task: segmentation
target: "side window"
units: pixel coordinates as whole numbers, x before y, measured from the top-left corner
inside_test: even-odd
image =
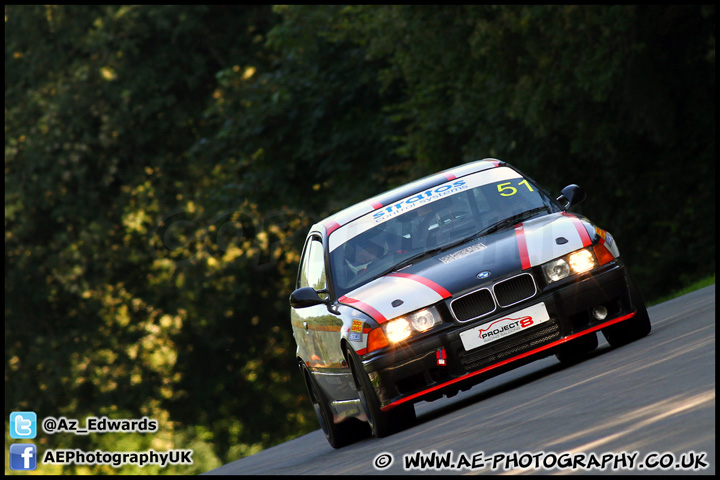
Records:
[[[316,290],[321,290],[326,288],[326,276],[324,260],[324,250],[321,241],[317,238],[313,237],[308,243],[305,250],[302,265],[300,271],[299,287],[311,287]]]

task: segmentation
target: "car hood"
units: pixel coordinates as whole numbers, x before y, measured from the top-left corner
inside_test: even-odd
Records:
[[[378,278],[342,296],[339,302],[359,309],[380,323],[436,303],[453,296],[459,296],[476,289],[584,247],[591,245],[595,227],[587,219],[564,212],[538,217],[439,253],[400,270]]]

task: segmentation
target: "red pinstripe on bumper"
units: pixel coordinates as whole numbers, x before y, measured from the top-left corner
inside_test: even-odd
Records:
[[[397,406],[432,392],[463,381],[486,372],[513,362],[560,345],[577,338],[594,332],[629,319],[635,316],[637,311],[631,313],[602,323],[594,326],[588,329],[550,343],[516,356],[509,358],[497,363],[446,382],[432,387],[408,396],[381,408],[382,411],[387,411]]]

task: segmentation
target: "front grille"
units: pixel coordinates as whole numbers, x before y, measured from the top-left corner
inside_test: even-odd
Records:
[[[459,298],[452,303],[452,308],[456,318],[460,321],[466,321],[489,313],[495,310],[495,303],[489,290],[487,289],[482,289]]]
[[[503,307],[509,306],[531,297],[536,294],[536,287],[532,275],[528,274],[523,274],[498,283],[493,288],[498,304]]]
[[[450,307],[453,314],[458,321],[463,322],[481,317],[495,311],[497,306],[504,307],[510,306],[532,297],[538,292],[532,274],[525,273],[497,283],[492,288],[492,292],[487,288],[483,288],[451,301]]]
[[[523,332],[512,335],[508,338],[496,341],[489,345],[476,348],[470,351],[459,352],[458,356],[461,363],[468,373],[494,364],[506,359],[526,352],[560,338],[560,329],[556,320],[552,318],[546,322]]]

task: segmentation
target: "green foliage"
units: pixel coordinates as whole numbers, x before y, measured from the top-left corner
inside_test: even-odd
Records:
[[[684,286],[679,290],[672,293],[672,294],[656,299],[651,302],[651,305],[656,305],[690,293],[695,291],[715,284],[715,274],[713,273],[712,275],[692,282],[691,284]]]
[[[270,32],[267,41],[272,61],[271,68],[257,68],[253,65],[243,69],[228,68],[218,74],[219,87],[215,104],[208,109],[207,116],[217,127],[215,136],[203,140],[202,147],[205,156],[237,159],[235,174],[239,180],[238,193],[266,207],[301,206],[312,219],[317,220],[355,201],[380,192],[396,177],[394,170],[397,159],[392,153],[393,124],[383,113],[383,99],[379,94],[375,73],[377,66],[366,58],[362,48],[349,42],[333,41],[330,36],[337,7],[298,6],[281,8],[285,20]],[[356,182],[358,173],[368,182]]]
[[[196,462],[206,468],[224,457],[230,445],[267,445],[303,427],[302,382],[291,379],[292,351],[275,292],[288,291],[291,267],[297,260],[283,242],[301,225],[295,213],[278,210],[270,218],[227,188],[231,181],[221,165],[203,164],[192,150],[205,128],[203,114],[217,86],[214,74],[232,62],[255,62],[262,58],[262,37],[275,19],[269,7],[7,7],[6,12],[6,197],[6,385],[11,378],[14,388],[6,390],[6,404],[11,410],[32,409],[40,416],[148,416],[159,420],[167,448],[186,448],[190,443],[211,453]],[[64,438],[62,446],[98,447],[98,439]],[[269,422],[253,406],[257,399],[266,397],[265,412],[286,411]],[[258,226],[256,233],[243,233],[243,224]],[[60,440],[51,436],[47,446],[59,445]],[[256,35],[234,38],[238,30]]]
[[[489,155],[511,162],[556,192],[567,183],[579,183],[590,195],[580,211],[613,232],[646,297],[651,299],[714,271],[715,98],[714,6],[321,6],[7,6],[5,10],[5,311],[6,411],[32,409],[42,416],[152,417],[161,422],[158,434],[41,437],[40,447],[128,450],[194,448],[195,466],[119,471],[123,473],[199,473],[315,428],[317,424],[295,364],[287,311],[304,234],[312,223],[352,203],[419,176]],[[68,467],[51,472],[106,473],[116,469]]]
[[[610,230],[621,243],[622,252],[649,296],[656,296],[714,268],[714,104],[714,6],[569,6],[513,7],[497,6],[410,6],[354,7],[343,10],[344,38],[356,38],[358,43],[367,46],[368,55],[385,67],[378,74],[384,85],[403,95],[388,95],[384,107],[403,128],[398,150],[416,160],[418,169],[424,173],[489,155],[509,161],[555,191],[572,182],[584,186],[590,195],[580,211]]]

